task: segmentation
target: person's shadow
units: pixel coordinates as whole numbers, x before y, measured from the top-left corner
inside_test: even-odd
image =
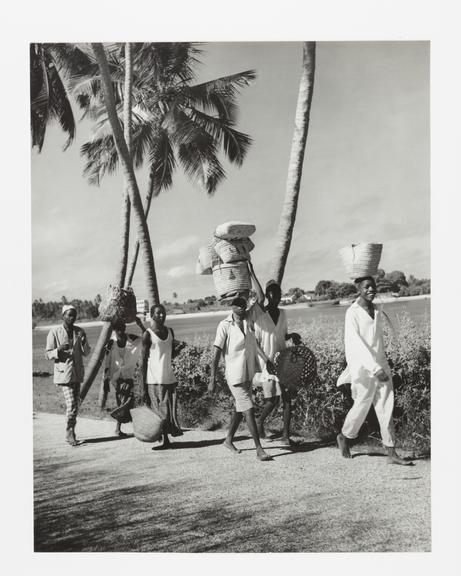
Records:
[[[108,442],[124,440],[132,438],[134,438],[134,434],[125,434],[122,436],[114,435],[106,437],[88,438],[79,440],[79,444],[93,444],[105,442]]]

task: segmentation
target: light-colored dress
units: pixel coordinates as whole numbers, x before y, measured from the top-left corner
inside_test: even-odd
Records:
[[[165,341],[158,337],[152,329],[148,329],[151,339],[151,345],[147,365],[147,369],[146,382],[152,409],[158,412],[165,418],[164,433],[174,436],[179,436],[183,434],[177,418],[177,383],[172,364],[173,336],[171,329],[167,328],[168,335]]]

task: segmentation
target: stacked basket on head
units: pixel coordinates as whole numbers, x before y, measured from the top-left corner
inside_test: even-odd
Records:
[[[203,275],[212,274],[216,291],[221,301],[241,295],[248,296],[251,286],[251,280],[247,262],[250,258],[250,252],[254,249],[254,245],[250,238],[257,228],[252,224],[232,221],[217,226],[213,239],[208,245],[200,248],[196,272]]]
[[[376,275],[381,257],[382,251],[382,244],[370,243],[362,243],[358,244],[352,244],[340,250],[340,255],[347,274],[353,280],[360,278]]]

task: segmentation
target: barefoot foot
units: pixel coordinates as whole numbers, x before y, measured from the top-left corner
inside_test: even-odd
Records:
[[[274,459],[262,449],[262,447],[257,449],[257,459],[261,461],[269,461]]]
[[[340,432],[337,436],[337,440],[338,448],[340,449],[341,455],[345,458],[352,458],[349,448],[346,437],[341,433]]]
[[[387,461],[388,464],[402,465],[405,466],[413,466],[414,464],[412,461],[403,459],[404,458],[399,457],[396,453],[391,453],[393,454],[388,454]]]
[[[223,443],[223,446],[230,450],[232,452],[236,454],[240,454],[241,452],[241,450],[236,448],[234,444],[230,440],[226,439]]]

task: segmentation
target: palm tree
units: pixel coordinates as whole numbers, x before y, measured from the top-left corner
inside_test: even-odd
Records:
[[[199,84],[190,84],[195,78],[194,68],[198,62],[199,49],[190,43],[166,44],[134,44],[135,66],[133,82],[133,159],[137,169],[147,160],[149,167],[149,179],[145,205],[146,218],[150,209],[152,198],[171,185],[174,171],[179,163],[189,177],[199,181],[209,195],[213,194],[226,174],[218,158],[220,149],[231,162],[241,166],[251,141],[250,137],[236,130],[236,98],[239,88],[249,84],[255,77],[255,72],[251,70]],[[84,103],[85,112],[96,120],[96,137],[82,146],[82,153],[87,159],[85,170],[90,182],[98,184],[103,176],[114,171],[118,163],[118,158],[112,135],[107,129],[107,114],[98,100],[88,94],[94,90],[94,83],[86,80],[75,88],[82,98],[86,96]],[[112,53],[111,67],[113,82],[117,88],[116,93],[122,94],[120,64]],[[139,248],[137,241],[131,259],[125,285],[131,285]],[[122,114],[122,101],[118,105],[120,118]]]
[[[136,231],[140,246],[141,253],[144,260],[149,299],[153,302],[159,302],[158,288],[154,265],[150,236],[145,217],[134,171],[132,159],[117,115],[115,98],[108,64],[103,45],[95,42],[92,46],[100,71],[104,101],[112,131],[117,152],[122,168],[125,183],[125,187],[128,192],[135,219]],[[96,374],[102,358],[104,345],[110,335],[110,323],[105,323],[104,329],[99,337],[97,349],[93,355],[93,361],[83,384],[80,397],[83,400]]]
[[[209,194],[213,194],[225,174],[217,157],[220,145],[231,162],[241,165],[251,141],[249,137],[234,129],[236,118],[236,95],[239,87],[248,84],[255,76],[253,70],[190,87],[198,50],[188,43],[177,44],[146,44],[134,45],[134,60],[136,73],[132,77],[134,107],[132,111],[132,158],[136,166],[142,165],[146,155],[149,162],[149,183],[146,201],[146,218],[153,198],[164,188],[171,186],[176,161],[174,149],[180,162],[188,175],[200,179]],[[98,121],[97,128],[98,137],[81,148],[88,160],[85,172],[90,175],[90,181],[98,183],[103,175],[114,170],[119,160],[124,164],[113,127],[115,119],[110,117],[108,107],[100,103],[100,78],[85,72],[86,78],[76,86],[77,98],[85,112]],[[104,56],[106,69],[112,68],[109,80],[113,84],[114,109],[124,119],[125,133],[130,122],[127,118],[127,79],[125,79],[125,99],[121,98],[123,84],[122,65],[117,56],[121,51],[109,49],[109,66],[104,54],[98,48],[95,52],[99,64]],[[105,345],[110,335],[110,323],[105,323],[87,368],[81,395],[82,400],[97,374],[102,360]],[[130,286],[140,245],[138,236],[126,284]],[[121,264],[118,277],[119,284],[123,285],[123,258],[128,252],[127,238],[122,244]],[[125,223],[129,222],[130,202],[124,202]],[[150,278],[156,278],[153,258],[149,262]],[[158,291],[151,298],[151,302],[158,303]],[[216,110],[216,116],[207,113],[208,109]],[[107,131],[108,117],[112,131]],[[128,236],[126,224],[123,233]],[[107,91],[105,86],[104,93],[105,103]]]
[[[285,197],[278,230],[272,277],[281,285],[290,247],[297,210],[298,201],[309,122],[314,82],[316,46],[315,42],[305,42],[303,48],[303,63],[296,110],[294,132],[290,157]]]

